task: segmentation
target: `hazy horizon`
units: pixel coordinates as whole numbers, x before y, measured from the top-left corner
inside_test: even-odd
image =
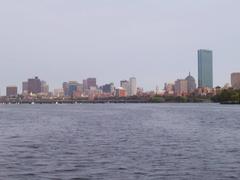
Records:
[[[9,85],[17,85],[20,91],[22,81],[35,76],[48,82],[50,89],[61,87],[63,81],[76,80],[80,82],[87,77],[96,77],[99,86],[105,83],[115,82],[115,86],[119,86],[119,81],[133,76],[137,78],[138,85],[146,90],[154,90],[157,85],[162,89],[165,82],[173,82],[179,78],[185,78],[189,72],[197,79],[197,49],[209,49],[213,51],[214,74],[214,86],[230,83],[230,73],[240,71],[240,54],[238,53],[240,45],[240,22],[238,22],[240,1],[228,0],[204,0],[200,1],[178,0],[159,1],[155,0],[134,0],[130,1],[124,0],[118,1],[104,0],[100,1],[94,0],[43,0],[39,1],[25,0],[20,1],[14,0],[0,0],[0,60],[1,64],[0,79],[1,94],[5,94],[5,87]]]

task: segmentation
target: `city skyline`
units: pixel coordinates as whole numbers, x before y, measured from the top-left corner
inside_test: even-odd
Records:
[[[240,2],[236,1],[214,0],[210,2],[206,0],[200,2],[178,1],[171,2],[145,1],[125,1],[117,2],[105,1],[100,3],[96,1],[73,1],[69,3],[60,0],[32,2],[28,0],[21,2],[13,0],[2,2],[0,7],[2,27],[0,31],[0,60],[1,64],[0,79],[1,94],[5,94],[5,86],[14,85],[21,87],[22,80],[36,75],[49,82],[51,90],[61,86],[62,81],[75,80],[80,81],[87,77],[97,77],[99,84],[114,82],[115,85],[121,80],[132,76],[137,77],[139,86],[147,90],[154,90],[157,84],[162,90],[164,82],[173,82],[178,78],[184,78],[189,71],[197,80],[197,49],[211,49],[214,53],[214,86],[230,83],[230,73],[239,72],[240,66],[238,48],[240,40],[240,24],[237,19],[240,14],[238,9]]]
[[[86,84],[91,84],[94,88],[94,86],[99,88],[106,85],[112,84],[115,88],[119,87],[123,87],[121,83],[126,81],[126,79],[122,79],[120,80],[116,83],[108,81],[106,82],[99,83],[98,79],[95,77],[88,77],[86,80],[86,77],[81,80],[73,80],[62,81],[61,85],[57,87],[51,87],[51,85],[47,84],[48,80],[47,81],[43,80],[40,81],[36,75],[34,77],[30,78],[29,77],[27,81],[23,81],[22,80],[21,85],[13,84],[9,84],[4,87],[6,93],[0,91],[0,96],[8,93],[6,92],[8,87],[16,87],[19,94],[20,92],[24,93],[25,84],[26,83],[33,80],[33,81],[37,79],[39,83],[38,92],[43,92],[42,89],[46,89],[47,87],[47,92],[54,92],[54,91],[64,87],[63,83],[75,83],[79,84],[79,83],[84,87],[85,82],[89,82]],[[201,70],[202,66],[202,65],[201,61],[204,60],[208,59],[208,55],[203,58],[199,58],[201,53],[211,53],[211,59],[210,57],[211,63],[209,64],[205,64],[205,69],[208,65],[212,66],[210,68],[213,74],[214,74],[214,68],[213,63],[212,50],[200,49],[197,51],[198,59],[198,63],[197,68],[199,73],[199,67]],[[178,77],[174,80],[168,80],[166,79],[165,83],[161,85],[161,90],[165,90],[165,87],[166,83],[172,83],[178,81],[178,79],[183,77]],[[196,87],[203,88],[207,87],[208,88],[212,88],[220,86],[221,87],[220,85],[213,86],[203,85],[203,86],[199,83],[202,81],[198,82],[198,84],[196,80]],[[236,72],[231,72],[230,77],[230,82],[226,82],[222,87],[228,85],[232,86],[231,85],[232,81],[231,76],[235,73],[239,74],[239,72],[234,71]],[[189,76],[187,77],[192,77],[195,79],[199,81],[199,74],[198,75],[197,77],[193,76],[191,76],[192,74],[189,70]],[[129,94],[136,94],[137,89],[133,90],[130,90]],[[144,92],[151,91],[156,91],[156,89],[145,89]],[[136,78],[137,77],[130,77],[130,80],[127,82],[131,84],[131,79],[135,79],[136,82]],[[135,87],[137,88],[145,88],[139,85],[137,86]],[[215,82],[213,81],[215,80],[210,80],[210,84]],[[41,83],[43,83],[45,87],[41,87]],[[27,87],[27,91],[29,92],[29,87]],[[159,85],[155,85],[157,86],[154,88],[158,87],[159,89]],[[133,91],[136,93],[131,93],[131,91]],[[135,85],[137,83],[135,82],[134,82]],[[0,89],[1,91],[1,87],[0,85]],[[200,75],[201,76],[202,71]],[[86,87],[89,88],[91,87]]]
[[[209,49],[201,49],[197,50],[197,63],[198,75],[197,77],[198,81],[195,86],[197,85],[200,89],[205,87],[209,88],[213,88],[218,86],[222,87],[219,85],[213,86],[214,82],[213,77],[214,72],[213,59],[213,51]],[[89,84],[91,85],[86,85],[89,90],[90,86],[95,87],[99,87],[111,84],[115,87],[119,87],[117,86],[120,85],[120,87],[125,87],[121,83],[127,81],[123,79],[119,81],[116,84],[112,81],[111,83],[110,81],[106,82],[102,82],[102,84],[97,84],[97,78],[95,77],[89,77],[85,80],[86,77],[81,80],[68,80],[69,83],[73,82],[78,84],[80,82],[84,89],[85,84]],[[22,81],[22,84],[19,89],[18,85],[14,84],[7,85],[6,87],[16,86],[19,90],[23,92],[26,91],[26,85],[27,81],[32,80],[35,81],[37,78],[39,84],[37,88],[39,92],[44,92],[40,90],[43,89],[47,89],[47,91],[55,92],[54,91],[58,89],[61,86],[49,88],[49,86],[46,81],[40,81],[36,75],[31,79],[31,78],[26,81]],[[174,82],[171,80],[167,80],[167,78],[164,84],[161,88],[163,91],[166,87],[166,83],[170,83]],[[226,82],[224,85],[225,87],[228,83],[230,85],[232,82],[231,76],[230,78],[230,82]],[[188,77],[195,79],[195,77],[191,75],[191,71],[189,71],[189,75]],[[131,79],[135,79],[136,82],[136,78],[137,77],[131,77],[129,81],[130,85],[131,83]],[[131,90],[127,93],[132,95],[131,91],[132,91],[136,92],[138,90],[134,89],[136,90]],[[153,89],[149,89],[146,91],[156,91]],[[143,87],[139,85],[135,87],[143,88],[145,87]],[[159,84],[155,86],[159,89]],[[41,82],[43,83],[43,87],[41,87]],[[239,73],[237,72],[231,72],[231,74],[234,73]],[[62,84],[67,83],[65,80]],[[29,86],[27,90],[29,93]],[[179,80],[179,77],[177,77],[177,80]],[[134,82],[135,85],[137,83],[135,82]],[[110,83],[108,84],[105,83]],[[135,94],[137,93],[132,93]]]

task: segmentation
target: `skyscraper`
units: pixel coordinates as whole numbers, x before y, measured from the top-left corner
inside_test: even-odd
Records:
[[[131,96],[137,95],[137,85],[136,78],[135,77],[131,77],[129,81],[130,95]]]
[[[212,51],[208,50],[198,50],[198,86],[200,87],[204,87],[213,88],[213,55]]]
[[[33,78],[35,79],[28,79],[28,93],[31,93],[36,94],[41,93],[41,82],[39,78],[37,77]]]
[[[89,90],[91,87],[97,87],[96,80],[96,78],[88,78],[87,81],[87,86]]]

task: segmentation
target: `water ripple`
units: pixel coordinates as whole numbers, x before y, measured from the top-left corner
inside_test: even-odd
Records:
[[[174,180],[185,179],[198,180],[207,179],[211,180],[216,179],[221,180],[240,179],[240,106],[225,106],[213,104],[123,104],[89,105],[63,105],[59,106],[51,105],[16,105],[0,106],[0,179],[18,179],[22,180],[31,179],[67,179],[76,180],[109,179],[148,179],[152,180],[165,179]]]

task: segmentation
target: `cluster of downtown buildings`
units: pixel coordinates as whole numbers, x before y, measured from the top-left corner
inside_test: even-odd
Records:
[[[122,80],[119,87],[115,87],[113,83],[111,83],[100,86],[97,85],[97,78],[89,78],[85,79],[80,83],[76,81],[63,82],[62,87],[63,88],[55,89],[51,93],[49,90],[49,86],[45,81],[41,80],[37,77],[28,79],[22,83],[22,92],[21,96],[24,98],[41,97],[50,98],[54,97],[61,98],[79,98],[86,97],[90,99],[93,99],[97,97],[124,97],[156,95],[157,94],[168,96],[190,96],[188,95],[199,96],[214,95],[222,89],[219,87],[213,87],[213,54],[211,50],[198,50],[198,81],[196,84],[195,78],[190,74],[184,79],[178,79],[173,83],[165,83],[164,91],[158,92],[158,90],[150,92],[143,92],[143,89],[137,87],[137,81],[135,77],[132,77],[128,80]],[[240,89],[240,73],[232,73],[231,78],[231,82],[232,88],[236,89]],[[6,89],[6,97],[15,97],[19,96],[17,86],[7,86]],[[223,87],[228,89],[229,87]]]
[[[210,50],[206,50],[200,49],[202,50],[198,50],[198,88],[194,77],[189,73],[189,75],[184,79],[178,79],[173,83],[165,83],[164,91],[164,95],[185,96],[190,96],[188,95],[197,96],[205,96],[209,95],[211,96],[215,95],[221,91],[221,89],[227,89],[231,87],[234,89],[240,89],[240,73],[236,72],[231,74],[231,86],[227,85],[226,85],[222,88],[218,86],[217,87],[213,87],[213,52]]]
[[[41,80],[37,77],[31,78],[26,81],[22,82],[22,92],[21,96],[24,98],[29,99],[36,97],[41,98],[50,98],[54,97],[61,98],[84,98],[86,97],[90,99],[94,99],[96,97],[123,97],[134,96],[138,95],[143,92],[141,88],[137,88],[137,81],[135,77],[132,77],[128,80],[124,80],[120,81],[120,86],[116,88],[113,83],[105,84],[101,86],[97,85],[97,78],[88,78],[83,80],[82,83],[75,81],[63,82],[62,87],[63,88],[55,89],[51,93],[49,90],[49,86],[45,81]],[[18,90],[17,86],[7,86],[6,89],[6,97],[18,97]]]
[[[184,79],[177,79],[174,84],[172,83],[165,83],[165,89],[164,87],[165,93],[164,91],[165,95],[185,96],[194,94],[195,95],[206,95],[212,93],[214,93],[213,82],[213,55],[212,51],[208,50],[198,50],[198,87],[197,89],[197,84],[194,77],[189,73],[189,75]]]

